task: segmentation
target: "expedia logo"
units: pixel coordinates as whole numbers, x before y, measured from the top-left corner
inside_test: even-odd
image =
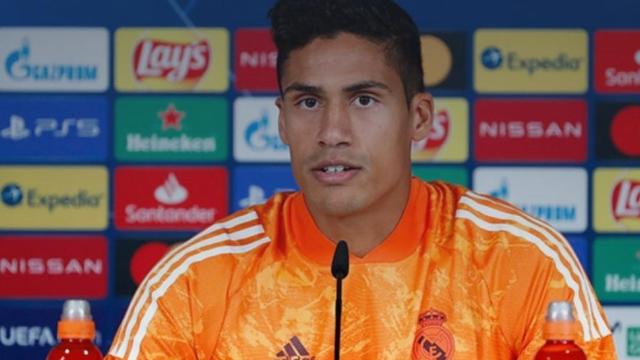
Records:
[[[481,60],[484,67],[490,70],[494,70],[500,68],[502,64],[503,60],[502,52],[498,48],[494,47],[489,47],[482,52],[482,56]]]
[[[163,78],[171,82],[179,82],[185,80],[197,80],[201,78],[206,71],[210,62],[211,54],[211,50],[208,43],[204,40],[194,43],[174,43],[166,41],[149,40],[145,40],[138,43],[135,48],[133,60],[133,66],[136,78],[139,80],[147,78]]]
[[[612,211],[614,218],[618,221],[624,218],[640,218],[640,181],[634,180],[624,180],[617,183],[614,188],[611,203]]]
[[[553,57],[524,57],[515,52],[507,52],[504,56],[501,50],[495,47],[490,47],[483,50],[481,60],[484,67],[490,70],[497,70],[504,66],[511,71],[523,71],[532,76],[541,71],[568,71],[572,72],[579,71],[585,62],[584,58],[572,57],[565,53],[560,53]]]
[[[22,190],[19,185],[13,183],[4,186],[1,193],[3,203],[10,207],[14,207],[18,205],[22,202],[23,198],[23,194]]]
[[[37,188],[31,188],[27,189],[25,194],[19,185],[11,183],[4,186],[2,190],[2,200],[8,207],[16,207],[22,204],[24,199],[24,204],[31,208],[45,208],[50,212],[54,212],[59,209],[72,208],[78,209],[81,208],[95,208],[99,207],[103,197],[103,194],[95,195],[81,189],[74,193],[63,193],[59,194],[45,193],[41,193]]]

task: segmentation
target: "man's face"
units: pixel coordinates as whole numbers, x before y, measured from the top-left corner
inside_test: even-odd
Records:
[[[407,194],[410,183],[410,152],[411,140],[420,140],[426,136],[431,119],[432,106],[430,97],[425,94],[416,95],[408,107],[400,75],[387,63],[383,47],[356,35],[342,33],[332,39],[318,38],[302,48],[291,52],[284,66],[282,77],[283,97],[276,102],[280,110],[279,127],[281,138],[290,148],[293,173],[305,196],[306,201],[311,210],[331,216],[346,216],[391,204],[400,195]]]

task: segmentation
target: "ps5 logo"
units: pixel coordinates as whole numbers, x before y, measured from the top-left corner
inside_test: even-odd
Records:
[[[50,118],[37,118],[35,119],[33,128],[30,128],[24,118],[18,115],[12,114],[10,117],[8,126],[0,130],[0,137],[16,141],[22,140],[32,136],[37,138],[46,136],[57,138],[64,138],[74,135],[79,138],[94,138],[99,136],[101,131],[97,118],[66,118],[62,119]]]

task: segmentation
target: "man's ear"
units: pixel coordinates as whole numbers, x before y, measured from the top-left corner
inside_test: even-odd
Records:
[[[431,94],[422,92],[413,96],[410,106],[411,135],[412,141],[419,141],[427,137],[432,126],[434,114],[433,113],[433,98]]]
[[[283,108],[284,107],[283,100],[281,96],[280,96],[276,99],[275,104],[279,110],[278,115],[278,129],[281,140],[284,144],[289,145],[289,144],[286,133],[286,129],[285,118]]]

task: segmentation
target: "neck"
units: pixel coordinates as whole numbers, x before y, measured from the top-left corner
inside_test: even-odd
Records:
[[[350,253],[358,257],[364,257],[385,240],[393,231],[401,218],[409,198],[411,186],[410,178],[405,186],[399,186],[383,196],[382,200],[352,214],[336,216],[318,211],[309,206],[309,210],[320,231],[334,243],[344,239],[348,244]]]

